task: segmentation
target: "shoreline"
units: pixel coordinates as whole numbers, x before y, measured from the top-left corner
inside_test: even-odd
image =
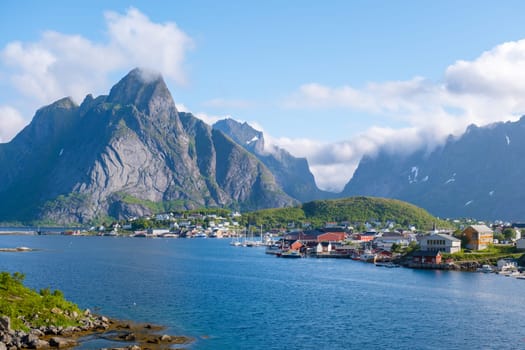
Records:
[[[139,323],[132,321],[125,321],[92,314],[88,308],[79,319],[80,327],[57,327],[53,325],[43,326],[36,328],[30,326],[28,331],[15,330],[11,329],[11,319],[6,316],[0,316],[0,349],[10,349],[31,348],[35,349],[58,348],[74,348],[96,341],[106,342],[110,347],[95,347],[99,349],[127,349],[134,350],[149,349],[154,350],[171,349],[173,345],[184,345],[189,344],[195,340],[189,337],[177,335],[169,335],[162,332],[166,327],[144,323]]]

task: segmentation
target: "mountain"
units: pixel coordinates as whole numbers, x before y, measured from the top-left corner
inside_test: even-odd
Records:
[[[294,205],[298,202],[283,192],[266,166],[255,157],[223,134],[188,113],[179,113],[164,81],[160,75],[135,68],[113,87],[108,95],[94,98],[89,94],[79,107],[69,98],[62,99],[37,111],[31,123],[9,143],[0,145],[0,221],[48,220],[61,223],[84,222],[109,216],[119,218],[149,214],[157,207],[165,210],[204,207],[228,207],[245,210]]]
[[[263,133],[254,129],[246,122],[242,123],[229,118],[216,122],[213,126],[214,129],[222,131],[236,142],[258,158],[274,175],[277,182],[286,193],[302,202],[318,199],[322,199],[333,198],[336,194],[320,190],[316,185],[314,177],[309,168],[308,161],[304,158],[298,158],[293,156],[287,151],[276,146],[271,146],[271,151],[267,151],[265,147],[265,142]]]
[[[382,150],[377,156],[363,158],[350,182],[345,187],[342,195],[365,195],[395,198],[413,203],[426,209],[430,212],[441,217],[472,217],[480,219],[495,219],[519,221],[525,220],[525,207],[522,202],[525,197],[525,116],[518,121],[512,122],[498,123],[483,127],[471,125],[460,138],[449,137],[444,145],[430,152],[422,150],[403,156]]]

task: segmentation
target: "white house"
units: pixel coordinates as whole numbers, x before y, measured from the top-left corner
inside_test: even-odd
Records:
[[[410,239],[404,235],[396,232],[384,232],[382,235],[375,238],[374,242],[378,248],[381,248],[387,250],[391,250],[391,248],[394,243],[399,245],[403,247],[407,247],[410,243]]]
[[[521,238],[516,241],[516,248],[520,250],[525,250],[525,238]]]
[[[446,234],[433,234],[421,237],[419,243],[421,251],[439,251],[447,253],[455,253],[461,251],[461,241],[453,236]]]
[[[320,254],[325,253],[330,253],[332,250],[332,246],[330,242],[319,242],[316,247],[316,253]]]

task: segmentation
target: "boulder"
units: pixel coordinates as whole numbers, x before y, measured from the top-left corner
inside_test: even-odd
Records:
[[[161,336],[160,339],[161,342],[170,342],[172,341],[172,337],[168,335],[165,334]]]
[[[76,340],[67,338],[57,337],[53,337],[49,340],[49,344],[51,347],[64,348],[72,347],[78,345],[78,343]]]
[[[0,318],[0,331],[4,331],[9,332],[11,329],[11,321],[9,317],[7,316],[3,316],[1,317]]]
[[[32,349],[46,349],[50,347],[49,341],[48,343],[47,341],[37,338],[36,338],[27,343],[26,344],[27,348]]]

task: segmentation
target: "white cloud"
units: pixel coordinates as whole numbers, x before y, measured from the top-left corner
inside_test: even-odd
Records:
[[[149,67],[161,72],[165,76],[181,84],[185,83],[184,62],[186,52],[193,47],[193,42],[190,37],[177,27],[174,22],[160,24],[151,22],[149,18],[133,7],[124,15],[109,11],[105,15],[108,27],[108,32],[110,39],[109,47],[124,56],[124,61],[130,61],[135,65]]]
[[[65,96],[70,96],[78,102],[88,93],[100,94],[108,91],[111,83],[109,79],[111,73],[126,72],[137,66],[159,72],[166,78],[180,84],[185,83],[184,58],[193,45],[191,38],[181,30],[173,22],[155,23],[135,8],[131,8],[124,14],[109,12],[105,13],[107,41],[102,43],[95,43],[82,36],[59,33],[54,31],[45,31],[37,42],[10,42],[0,51],[0,58],[2,63],[0,75],[14,87],[35,110],[43,104],[47,104]]]
[[[321,144],[306,140],[295,140],[281,139],[272,141],[296,155],[307,157],[320,187],[340,190],[351,177],[356,166],[363,155],[374,155],[381,146],[392,152],[409,152],[421,146],[431,149],[444,141],[447,135],[460,135],[469,124],[485,125],[493,122],[505,120],[515,120],[525,112],[525,40],[500,44],[472,61],[457,61],[446,69],[442,82],[435,82],[419,77],[404,81],[391,81],[376,83],[369,83],[361,89],[350,86],[332,87],[314,83],[303,85],[284,102],[286,108],[341,108],[380,116],[405,125],[400,129],[372,127],[351,140],[330,144]]]
[[[0,106],[0,143],[9,142],[23,127],[26,123],[21,114],[15,109],[9,106]]]
[[[195,113],[194,116],[199,119],[200,119],[209,125],[212,125],[218,121],[221,120],[229,118],[233,118],[229,115],[210,115],[206,113]]]

